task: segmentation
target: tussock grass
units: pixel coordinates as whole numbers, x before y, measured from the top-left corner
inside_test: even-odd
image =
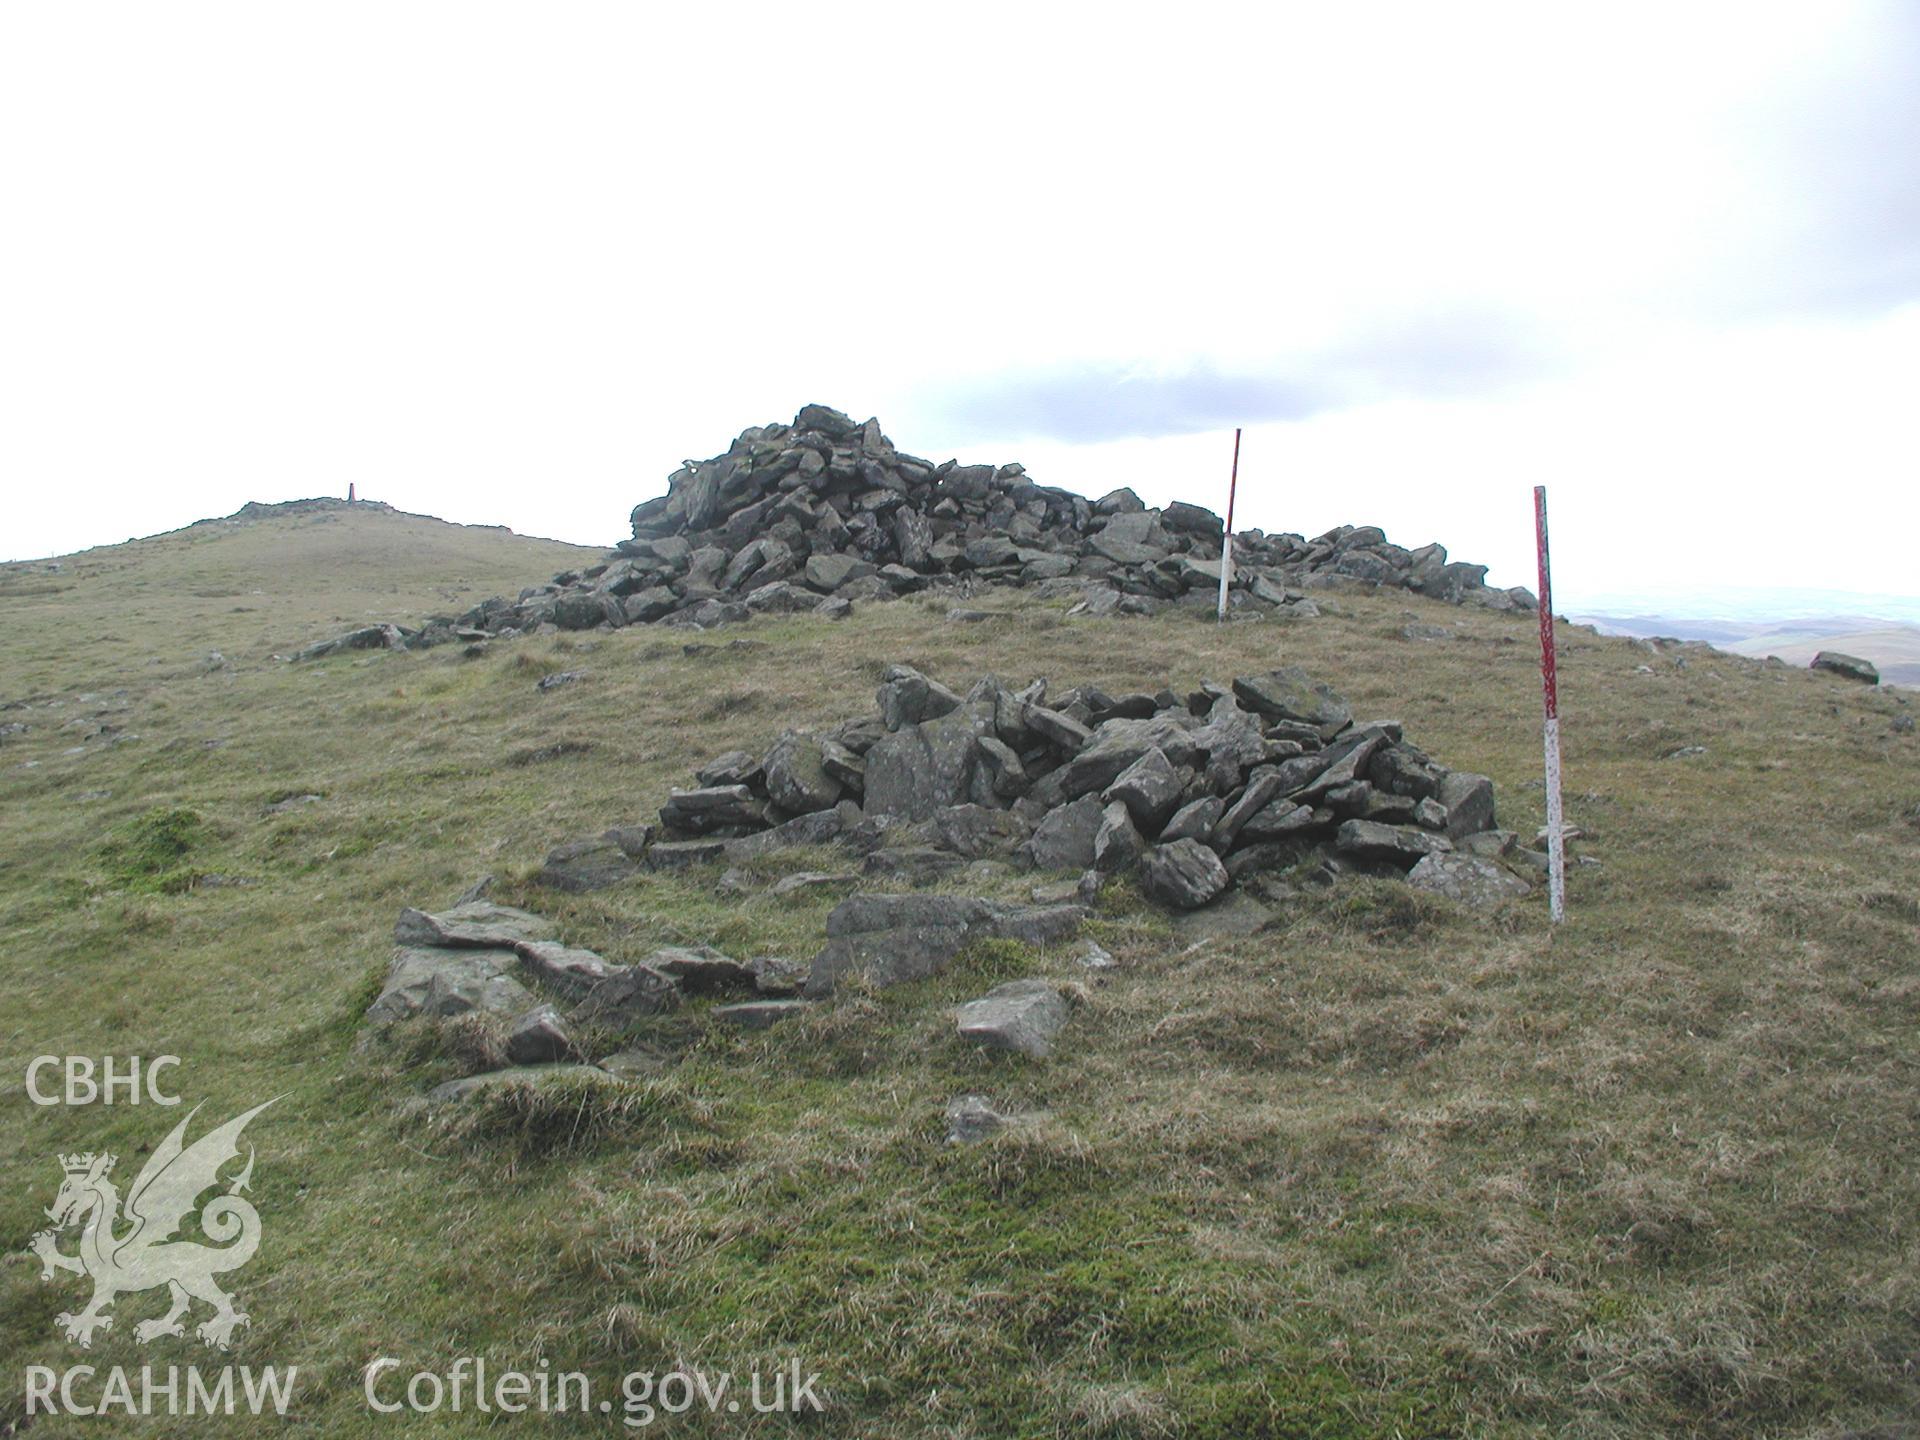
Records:
[[[337,627],[464,605],[580,561],[570,549],[365,514],[166,537],[77,557],[55,590],[0,578],[0,681],[31,729],[0,746],[0,926],[8,938],[0,1071],[43,1053],[181,1055],[178,1089],[214,1118],[284,1095],[249,1132],[266,1243],[235,1285],[252,1317],[233,1360],[301,1365],[301,1427],[346,1436],[388,1433],[358,1401],[368,1357],[585,1368],[608,1387],[622,1371],[692,1363],[738,1371],[796,1354],[827,1378],[827,1433],[855,1436],[1834,1436],[1911,1426],[1920,1335],[1915,1024],[1920,1023],[1920,744],[1890,729],[1901,700],[1818,675],[1568,633],[1563,693],[1570,820],[1593,832],[1558,934],[1532,902],[1486,920],[1388,884],[1305,891],[1256,937],[1187,939],[1124,884],[1109,890],[1090,929],[1121,966],[1093,976],[1063,947],[982,946],[931,982],[847,998],[763,1033],[722,1028],[702,1003],[642,1029],[667,1066],[637,1086],[545,1083],[425,1120],[411,1103],[434,1084],[492,1063],[498,1027],[451,1025],[360,1043],[398,907],[449,901],[482,874],[614,961],[672,943],[805,958],[819,945],[832,893],[742,902],[712,870],[651,877],[587,897],[542,893],[527,878],[552,844],[643,819],[704,759],[865,709],[884,664],[905,659],[958,686],[981,674],[1155,690],[1297,661],[1452,764],[1494,776],[1504,824],[1528,834],[1543,820],[1530,622],[1391,596],[1333,596],[1317,622],[1214,625],[1195,615],[1095,620],[986,595],[994,622],[950,625],[937,602],[869,606],[839,625],[782,616],[706,637],[646,629],[284,666],[268,658]],[[58,1181],[56,1151],[152,1146],[174,1116],[145,1106],[38,1111],[15,1093],[0,1121],[17,1182],[0,1194],[0,1233],[25,1243]],[[1072,1018],[1047,1062],[977,1051],[956,1040],[950,1006],[1018,973],[1082,987]],[[72,1364],[51,1323],[76,1297],[24,1262],[0,1267],[0,1350],[23,1363]],[[944,1106],[971,1090],[1021,1121],[977,1146],[946,1144]],[[131,1339],[149,1304],[132,1296],[88,1364],[186,1363]],[[854,869],[831,849],[741,867],[760,886],[796,869]],[[1031,881],[1008,874],[942,886],[1019,899]],[[770,1433],[765,1423],[686,1417],[682,1434]],[[441,1415],[409,1429],[469,1435],[473,1417]],[[1405,641],[1410,621],[1445,625],[1453,639]],[[538,677],[565,668],[588,678],[540,695]],[[322,800],[276,816],[266,805],[309,792]]]
[[[619,1080],[570,1074],[550,1078],[494,1084],[449,1110],[446,1128],[459,1140],[479,1150],[503,1143],[525,1160],[576,1154],[605,1146],[659,1145],[670,1131],[711,1126],[711,1109],[674,1079]]]
[[[175,894],[190,888],[199,875],[187,865],[188,857],[203,844],[207,830],[205,819],[191,808],[157,807],[120,826],[99,848],[98,855],[103,866],[105,884],[117,889]]]

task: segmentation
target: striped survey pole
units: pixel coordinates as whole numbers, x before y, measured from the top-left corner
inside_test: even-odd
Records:
[[[1561,923],[1565,914],[1565,867],[1561,781],[1561,762],[1557,705],[1557,665],[1551,590],[1546,490],[1543,484],[1534,487],[1538,570],[1539,623],[1544,704],[1544,740],[1551,921]]]
[[[1232,562],[1232,540],[1235,497],[1237,492],[1237,469],[1242,429],[1236,428],[1230,477],[1229,500],[1224,530],[1217,607],[1217,619],[1222,622],[1226,617]]]

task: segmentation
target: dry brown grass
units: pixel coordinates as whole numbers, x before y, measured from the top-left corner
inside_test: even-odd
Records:
[[[1569,632],[1563,686],[1570,819],[1589,830],[1565,928],[1550,934],[1537,903],[1485,920],[1377,883],[1308,896],[1263,935],[1194,945],[1122,890],[1092,927],[1122,967],[1097,985],[1064,953],[986,952],[927,985],[863,996],[765,1035],[719,1031],[698,1008],[657,1037],[676,1055],[670,1104],[581,1133],[555,1109],[490,1112],[503,1129],[424,1130],[401,1102],[490,1054],[481,1035],[419,1055],[355,1051],[353,1022],[400,904],[448,900],[483,871],[616,960],[667,942],[708,941],[737,954],[811,954],[833,897],[741,906],[698,873],[575,898],[538,894],[525,877],[552,843],[646,815],[703,758],[866,708],[880,667],[904,659],[958,685],[984,673],[1145,689],[1300,662],[1452,764],[1495,776],[1504,823],[1529,833],[1541,820],[1534,664],[1528,622],[1395,596],[1339,596],[1310,624],[1073,618],[1001,595],[987,624],[947,624],[943,602],[871,606],[843,625],[775,619],[705,637],[649,629],[408,656],[353,656],[295,669],[266,660],[350,611],[284,552],[244,559],[267,592],[231,621],[198,598],[234,538],[75,568],[60,596],[1,596],[0,668],[35,729],[0,748],[0,918],[9,937],[5,1068],[43,1051],[180,1053],[182,1089],[214,1110],[290,1093],[257,1143],[271,1243],[247,1274],[254,1322],[238,1358],[298,1362],[313,1378],[308,1418],[331,1433],[373,1433],[355,1384],[367,1356],[552,1358],[601,1373],[683,1357],[734,1370],[795,1349],[829,1377],[835,1435],[1830,1435],[1913,1422],[1920,1311],[1915,1020],[1920,1020],[1920,742],[1889,730],[1898,697],[1701,651],[1669,655]],[[1055,1059],[1038,1065],[961,1046],[945,1007],[1013,965],[1088,985]],[[151,1141],[147,1112],[32,1113],[20,1102],[0,1114],[24,1181],[0,1202],[0,1232],[30,1234],[56,1150]],[[207,822],[183,866],[252,883],[157,894],[127,888],[100,850],[115,828],[178,806]],[[0,1337],[32,1363],[58,1361],[50,1317],[67,1300],[18,1265],[0,1272]],[[943,1144],[942,1107],[964,1089],[1036,1118],[977,1148]],[[512,589],[546,570],[496,536],[477,590]],[[365,597],[376,583],[335,555],[327,573]],[[583,669],[581,682],[541,696],[532,682],[550,669]],[[1408,619],[1446,623],[1454,640],[1402,640]],[[264,813],[289,791],[325,797],[300,812]],[[70,718],[140,736],[71,739]],[[94,1361],[141,1358],[117,1330]],[[199,674],[200,649],[221,648],[231,667]],[[688,1433],[745,1433],[724,1420],[684,1422]]]

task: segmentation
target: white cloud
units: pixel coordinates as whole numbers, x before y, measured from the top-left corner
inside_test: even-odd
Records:
[[[1880,133],[1901,12],[1873,6],[1269,6],[667,7],[343,4],[308,11],[245,4],[8,8],[0,22],[0,186],[16,219],[0,242],[0,462],[10,501],[0,554],[43,553],[170,526],[253,499],[344,492],[348,481],[405,507],[587,541],[609,541],[676,462],[813,399],[881,415],[903,447],[1027,461],[1040,479],[1082,488],[1215,486],[1229,441],[1218,434],[1063,447],[1012,414],[958,413],[955,400],[997,377],[1111,371],[1312,380],[1330,392],[1318,414],[1249,435],[1249,521],[1280,529],[1373,522],[1528,579],[1524,487],[1550,480],[1567,572],[1668,567],[1678,533],[1721,536],[1714,564],[1733,573],[1767,550],[1840,575],[1848,561],[1802,554],[1807,533],[1869,511],[1912,529],[1894,457],[1912,452],[1901,381],[1914,361],[1913,314],[1888,315],[1914,250],[1909,231],[1876,223],[1913,169]],[[1469,341],[1504,335],[1526,364],[1472,371]],[[1827,293],[1853,297],[1846,315],[1802,313]]]

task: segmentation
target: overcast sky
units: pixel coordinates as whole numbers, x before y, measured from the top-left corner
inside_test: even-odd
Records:
[[[935,458],[1026,462],[1036,479],[1097,495],[1116,485],[1223,507],[1232,426],[1246,425],[1239,523],[1311,533],[1346,521],[1495,565],[1495,582],[1532,584],[1530,485],[1550,485],[1559,600],[1688,582],[1920,593],[1915,435],[1920,387],[1920,5],[1890,3],[1308,6],[912,5],[248,4],[22,5],[0,8],[0,557],[40,556],[169,528],[259,500],[358,490],[406,509],[604,545],[676,464],[815,400],[881,419],[901,448]]]

